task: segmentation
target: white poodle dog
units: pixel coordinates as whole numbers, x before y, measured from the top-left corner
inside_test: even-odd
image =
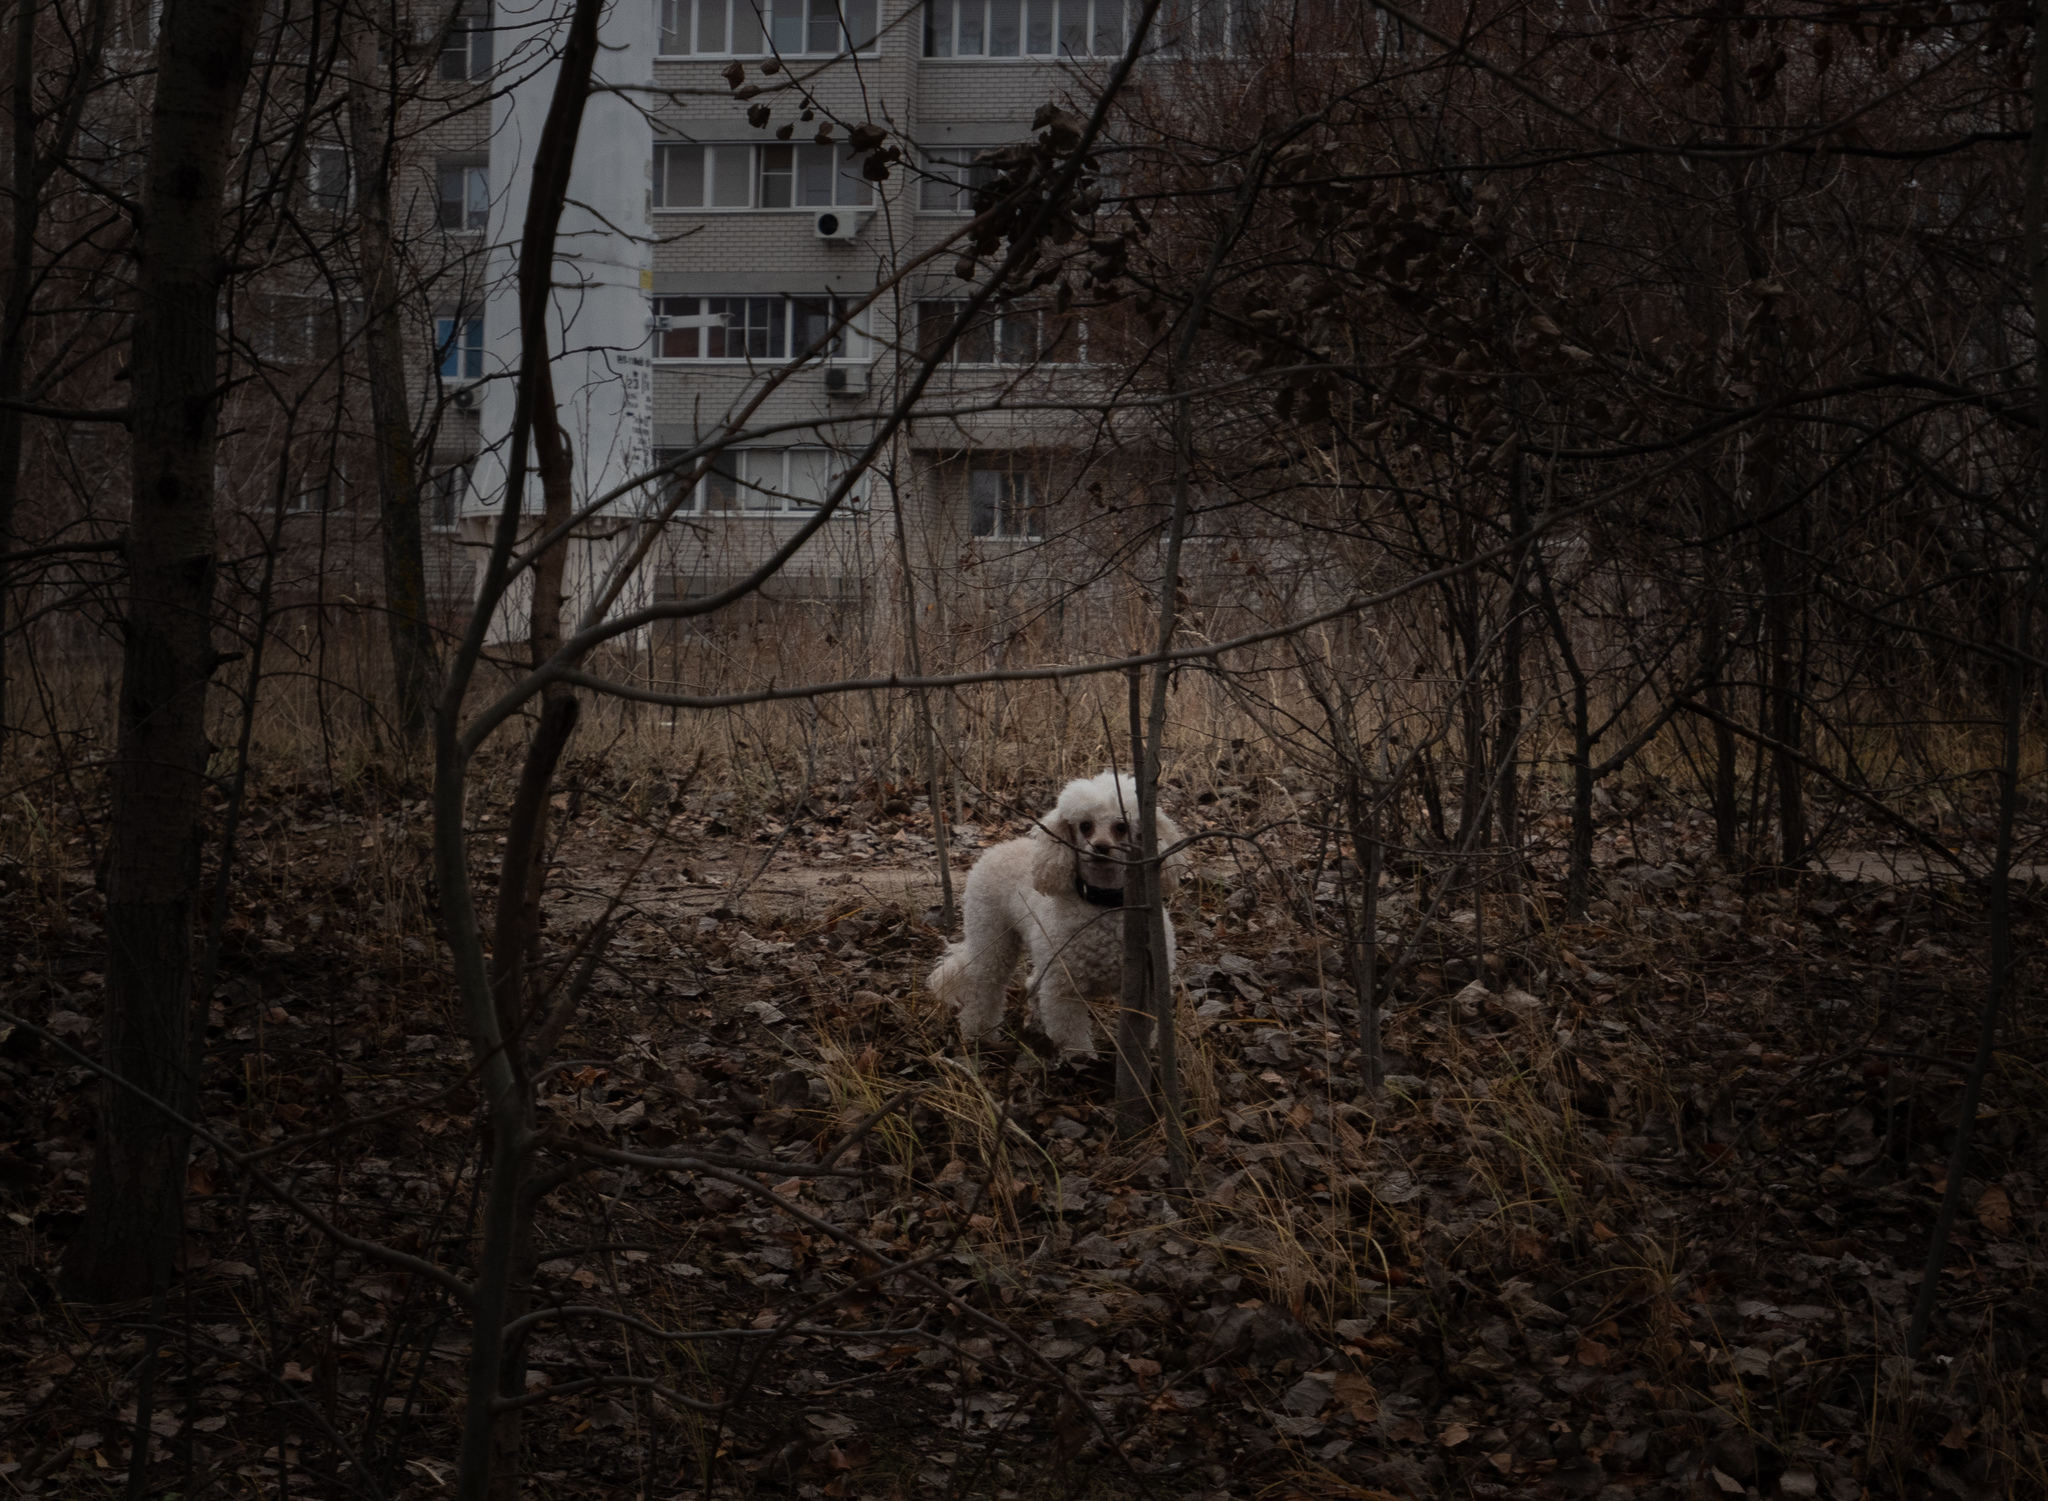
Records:
[[[1043,1030],[1065,1057],[1094,1055],[1090,1001],[1116,1003],[1121,989],[1123,925],[1120,919],[1127,869],[1139,856],[1137,783],[1133,777],[1108,771],[1070,782],[1030,834],[989,849],[976,862],[964,887],[964,940],[951,944],[927,981],[931,990],[958,1011],[963,1037],[971,1043],[996,1028],[1002,1017],[1006,985],[1022,950],[1028,949],[1031,969],[1026,988]],[[1161,896],[1171,891],[1185,870],[1186,856],[1176,851],[1161,862]],[[1167,849],[1181,842],[1181,832],[1163,813],[1156,817],[1157,848]],[[1170,916],[1166,928],[1169,974],[1173,963],[1174,937]]]

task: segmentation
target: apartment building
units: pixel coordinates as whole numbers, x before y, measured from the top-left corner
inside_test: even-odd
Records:
[[[606,18],[601,88],[590,101],[563,228],[553,341],[583,502],[611,496],[580,534],[571,585],[585,601],[654,508],[673,506],[661,544],[626,600],[711,593],[764,559],[810,514],[862,451],[937,332],[949,328],[966,292],[949,253],[906,271],[968,219],[982,151],[1029,137],[1033,113],[1050,99],[1086,106],[1091,86],[1123,51],[1136,4],[1107,0],[623,0]],[[1012,303],[990,312],[951,350],[913,420],[857,481],[847,504],[767,590],[762,605],[900,603],[903,568],[974,634],[1007,630],[1019,589],[1087,573],[1076,552],[1120,441],[1099,413],[1061,410],[1067,398],[1098,389],[1106,336],[1080,313]],[[443,77],[494,84],[487,134],[449,142],[433,164],[438,224],[451,240],[474,240],[481,277],[437,311],[432,375],[443,407],[430,501],[447,565],[486,544],[500,494],[519,332],[511,276],[531,151],[552,85],[556,21],[548,0],[466,0],[443,55]],[[1185,2],[1170,16],[1162,47],[1227,48],[1233,11]],[[872,120],[909,148],[881,182],[866,175],[846,128]],[[675,476],[633,489],[630,479],[698,451],[737,424],[739,435],[682,495]]]

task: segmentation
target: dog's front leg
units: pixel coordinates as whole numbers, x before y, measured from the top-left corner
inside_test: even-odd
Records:
[[[1086,1001],[1056,970],[1036,977],[1031,992],[1042,1030],[1059,1049],[1062,1060],[1091,1059],[1096,1056],[1091,1013]]]

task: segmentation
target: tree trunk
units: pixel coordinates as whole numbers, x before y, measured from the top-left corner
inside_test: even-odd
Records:
[[[401,295],[393,236],[391,189],[396,92],[391,76],[397,49],[379,60],[380,33],[366,26],[358,35],[352,54],[348,97],[360,260],[365,301],[364,374],[370,393],[373,463],[379,498],[386,628],[394,675],[396,723],[409,746],[417,747],[425,734],[433,691],[435,653],[426,604],[421,514],[421,477],[408,404]]]
[[[522,361],[503,505],[503,525],[514,530],[523,513],[529,436],[545,504],[538,537],[561,532],[533,567],[529,654],[535,664],[553,655],[562,641],[561,611],[573,493],[572,459],[553,391],[549,347],[556,239],[598,49],[599,0],[577,0],[569,18],[548,112],[533,161],[533,184],[517,262]],[[497,1400],[523,1390],[521,1345],[504,1337],[507,1324],[525,1305],[530,1283],[532,1107],[526,1069],[484,1050],[480,1061],[491,1131],[491,1162],[482,1223],[457,1501],[511,1501],[520,1494],[522,1412],[497,1409]],[[452,763],[456,706],[443,696],[437,722],[437,860],[449,869],[443,883],[451,928],[468,892],[460,817],[460,772]],[[521,863],[529,875],[518,895],[538,897],[544,866],[548,784],[558,750],[552,725],[565,743],[575,715],[572,689],[552,684],[543,694],[542,729],[529,753],[548,755],[548,764],[528,768],[538,786]],[[474,970],[464,986],[476,1033],[487,1043],[494,1032],[509,1054],[520,1048],[521,1038],[500,1019],[501,991],[489,983],[478,996]],[[475,954],[473,933],[450,934],[459,963]],[[501,931],[497,947],[518,950],[527,941],[516,917],[509,935]],[[519,885],[509,859],[500,884]],[[497,604],[485,597],[477,605],[483,619]],[[444,694],[461,693],[459,670]],[[499,953],[499,964],[516,963],[517,954]]]
[[[539,957],[540,905],[545,887],[551,786],[558,763],[577,720],[579,705],[570,687],[552,684],[543,690],[541,721],[533,737],[508,833],[508,848],[502,867],[493,964],[499,979],[500,1023],[515,1074],[514,1104],[522,1136],[534,1130],[531,1074],[541,1061],[528,1051],[526,1034],[535,1012],[525,979]],[[564,594],[570,539],[566,529],[574,510],[573,465],[569,439],[561,427],[548,364],[535,371],[533,422],[536,467],[544,499],[539,535],[560,535],[535,561],[528,650],[535,666],[552,657],[562,644]],[[531,1289],[534,1198],[523,1163],[515,1176],[520,1207],[512,1220],[507,1272],[496,1317],[504,1326],[525,1313]],[[489,1494],[493,1501],[518,1501],[523,1465],[523,1413],[515,1409],[498,1413],[492,1433]],[[500,1356],[496,1387],[499,1397],[514,1398],[524,1392],[524,1339],[508,1342]]]
[[[2002,754],[1997,776],[1998,808],[1994,855],[1986,883],[1988,931],[1988,983],[1983,1000],[1976,1048],[1960,1102],[1944,1192],[1932,1234],[1906,1343],[1907,1357],[1918,1359],[1939,1300],[1948,1244],[1969,1173],[1974,1125],[1985,1080],[1994,1061],[1999,1017],[2016,985],[2011,888],[2031,673],[2029,665],[2035,651],[2035,621],[2048,575],[2048,449],[2037,460],[2034,538],[2022,584],[2010,650],[2005,654]],[[2034,396],[2037,431],[2048,432],[2048,338],[2043,337],[2048,310],[2048,135],[2039,128],[2048,111],[2048,73],[2037,51],[2032,87],[2033,131],[2027,154],[2023,236],[2035,334]],[[2036,47],[2048,25],[2048,12],[2036,11]]]
[[[1525,716],[1525,689],[1522,658],[1524,649],[1523,616],[1527,608],[1527,551],[1514,558],[1503,634],[1499,724],[1497,728],[1493,764],[1499,768],[1496,812],[1501,844],[1506,855],[1509,890],[1522,888],[1522,860],[1520,851],[1519,780],[1515,764]],[[1527,530],[1526,461],[1518,451],[1513,459],[1509,479],[1509,522],[1512,533],[1519,534]]]
[[[0,399],[19,401],[27,388],[27,333],[37,282],[36,234],[42,219],[44,190],[52,177],[69,159],[87,103],[98,82],[107,22],[107,0],[98,0],[89,14],[83,34],[74,38],[75,53],[67,93],[38,115],[34,91],[39,69],[37,34],[40,11],[35,0],[16,0],[13,66],[9,81],[9,127],[12,132],[8,194],[12,209],[10,253],[4,304],[0,304]],[[16,547],[14,517],[20,495],[26,414],[12,407],[0,407],[0,559]],[[5,648],[11,591],[7,574],[0,570],[0,755],[4,755],[8,731],[8,683]]]
[[[950,934],[957,916],[949,847],[949,811],[940,774],[938,743],[927,689],[920,687],[914,693],[925,759],[926,780],[941,892],[941,929]],[[912,676],[920,679],[924,674],[918,625],[917,596],[899,485],[893,465],[887,475],[899,567],[901,571],[907,665]]]
[[[538,1059],[527,1044],[537,1020],[528,982],[538,950],[550,789],[556,768],[577,721],[580,703],[572,694],[547,700],[529,748],[507,827],[507,847],[501,865],[492,965],[500,1033],[512,1069],[513,1087],[500,1111],[516,1118],[521,1137],[534,1130],[532,1075]],[[519,1209],[512,1220],[499,1318],[501,1325],[513,1323],[527,1311],[533,1276],[532,1221],[537,1202],[523,1164],[517,1169]],[[498,1501],[511,1501],[519,1492],[524,1415],[515,1410],[497,1414],[491,1445],[491,1495]],[[496,1390],[500,1396],[515,1397],[524,1392],[525,1340],[509,1340],[501,1358]]]
[[[1737,763],[1738,748],[1734,731],[1718,717],[1713,724],[1714,776],[1712,796],[1717,854],[1724,868],[1732,872],[1738,860],[1739,811],[1737,797],[1738,768]],[[1726,715],[1729,709],[1721,678],[1718,673],[1705,689],[1706,704],[1717,716]]]
[[[533,427],[535,464],[542,492],[543,510],[536,538],[561,533],[555,542],[535,558],[529,632],[529,658],[536,667],[551,658],[561,645],[564,592],[570,541],[566,530],[574,513],[573,466],[568,434],[561,427],[550,367],[544,365],[534,373]]]
[[[1711,792],[1717,855],[1725,870],[1733,872],[1738,858],[1739,811],[1737,800],[1737,741],[1732,727],[1726,721],[1729,707],[1724,682],[1726,671],[1726,657],[1704,686],[1704,699],[1713,716],[1713,780]],[[1706,582],[1713,602],[1702,631],[1707,651],[1723,652],[1725,627],[1719,595],[1711,579]]]
[[[1792,753],[1801,741],[1798,671],[1792,646],[1794,605],[1790,597],[1782,546],[1767,537],[1765,547],[1773,559],[1768,602],[1770,716],[1765,732],[1783,748],[1773,753],[1773,779],[1778,802],[1781,864],[1788,869],[1804,865],[1808,854],[1803,802],[1803,773]]]
[[[1570,723],[1573,748],[1567,760],[1572,772],[1571,832],[1566,891],[1566,919],[1572,921],[1584,921],[1590,896],[1594,842],[1593,797],[1596,779],[1592,757],[1595,746],[1589,676],[1578,660],[1554,585],[1539,547],[1530,554],[1537,578],[1538,594],[1561,663],[1571,684]]]
[[[1803,864],[1808,856],[1801,768],[1788,750],[1796,750],[1800,740],[1799,673],[1792,656],[1793,590],[1791,551],[1779,535],[1792,521],[1781,517],[1762,526],[1759,540],[1765,598],[1765,656],[1759,729],[1785,749],[1772,753],[1770,768],[1779,811],[1780,865],[1793,869]],[[1743,167],[1728,166],[1729,190],[1736,212],[1744,270],[1753,284],[1769,276],[1768,231],[1753,207]],[[1730,23],[1720,25],[1720,73],[1724,127],[1730,139],[1741,139],[1749,114],[1737,64],[1730,49]],[[1769,507],[1791,486],[1780,465],[1762,457],[1777,445],[1769,434],[1751,444],[1745,464],[1758,497]],[[1766,302],[1755,339],[1759,346],[1760,398],[1787,384],[1782,339],[1764,336],[1776,327]]]
[[[1174,990],[1166,908],[1167,883],[1160,853],[1157,815],[1159,778],[1164,754],[1170,665],[1163,660],[1153,665],[1149,714],[1140,734],[1139,672],[1131,672],[1131,714],[1139,799],[1138,824],[1146,939],[1148,1001],[1155,1041],[1160,1114],[1164,1128],[1169,1184],[1176,1192],[1187,1189],[1193,1167],[1186,1132],[1178,1050],[1177,1002]],[[1178,626],[1182,548],[1192,501],[1193,416],[1191,400],[1183,393],[1176,409],[1173,502],[1168,521],[1165,566],[1161,581],[1157,651],[1162,657],[1171,650]],[[1235,232],[1220,239],[1180,332],[1171,380],[1181,386],[1205,303]],[[1249,188],[1242,189],[1235,225],[1244,225],[1250,205]],[[1126,928],[1127,962],[1132,937]]]
[[[1152,868],[1139,861],[1127,867],[1123,892],[1121,985],[1115,1032],[1115,1106],[1118,1137],[1126,1142],[1139,1136],[1148,1123],[1152,1073],[1147,1047],[1151,1013],[1153,955],[1146,906],[1152,898]],[[1141,718],[1141,673],[1134,667],[1128,671],[1129,711],[1133,773],[1142,780],[1145,749]],[[1134,827],[1142,829],[1142,806],[1124,812]]]
[[[138,247],[138,301],[131,366],[133,430],[125,637],[107,869],[106,1060],[111,1072],[188,1117],[196,1091],[188,1063],[191,929],[199,863],[199,817],[209,751],[204,717],[208,679],[218,663],[212,637],[215,577],[214,472],[220,380],[216,328],[226,266],[218,245],[228,162],[262,0],[178,0],[163,18]],[[145,1295],[180,1238],[187,1137],[150,1105],[110,1083],[104,1086],[86,1219],[67,1259],[64,1278],[73,1296],[100,1303]]]
[[[10,81],[10,127],[13,134],[9,185],[13,220],[6,297],[0,316],[0,399],[18,400],[22,394],[26,355],[24,334],[33,291],[35,232],[40,206],[40,185],[35,168],[36,121],[34,102],[36,0],[16,0],[13,71]],[[10,407],[0,407],[0,560],[14,549],[13,519],[19,494],[24,414]],[[7,624],[11,592],[9,576],[0,572],[0,756],[4,756],[8,732]]]
[[[1487,779],[1484,694],[1478,664],[1483,648],[1483,628],[1477,584],[1470,580],[1455,580],[1444,588],[1446,627],[1453,649],[1453,667],[1463,683],[1457,697],[1463,770],[1459,794],[1459,810],[1455,842],[1461,849],[1469,843],[1484,844],[1484,831],[1473,839],[1475,824],[1480,818]]]
[[[1384,1083],[1384,1058],[1377,980],[1378,885],[1382,866],[1381,803],[1388,793],[1383,765],[1371,788],[1371,812],[1366,811],[1366,792],[1360,772],[1354,768],[1347,773],[1345,791],[1347,817],[1361,883],[1361,898],[1352,938],[1350,964],[1351,977],[1358,1004],[1363,1083],[1376,1093]]]
[[[1583,686],[1574,691],[1573,712],[1574,749],[1571,760],[1573,779],[1570,844],[1566,900],[1566,917],[1574,922],[1586,919],[1590,896],[1594,843],[1593,795],[1595,783],[1591,762],[1592,743],[1588,730],[1590,711]]]

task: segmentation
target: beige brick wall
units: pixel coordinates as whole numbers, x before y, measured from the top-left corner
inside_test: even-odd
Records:
[[[1031,118],[1039,106],[1052,98],[1068,108],[1086,97],[1072,76],[1051,64],[1034,60],[921,59],[918,65],[916,124],[920,126],[951,122],[999,124],[1016,121],[1016,139],[1028,136]]]

